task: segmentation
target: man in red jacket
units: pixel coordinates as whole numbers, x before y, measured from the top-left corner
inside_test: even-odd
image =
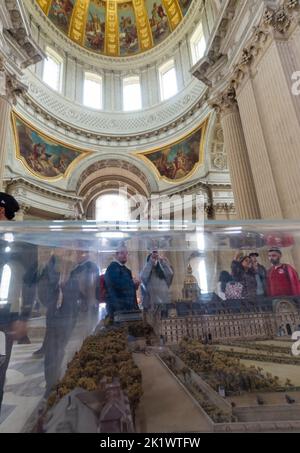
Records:
[[[297,272],[292,266],[288,264],[284,264],[280,263],[282,253],[278,248],[273,248],[269,250],[268,255],[269,260],[272,266],[267,273],[267,290],[268,296],[274,297],[279,296],[296,296],[300,295],[300,286],[299,277]]]

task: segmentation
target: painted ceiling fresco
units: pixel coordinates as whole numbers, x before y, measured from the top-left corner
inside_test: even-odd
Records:
[[[76,43],[92,51],[110,56],[130,56],[146,51],[163,41],[179,24],[188,10],[193,0],[71,0],[36,0],[43,11],[58,28]]]
[[[143,159],[155,172],[159,179],[163,179],[169,182],[176,182],[185,180],[191,177],[197,168],[203,163],[204,155],[204,149],[206,137],[206,133],[208,122],[207,118],[198,128],[179,140],[166,146],[156,149],[137,154],[139,158]]]
[[[32,175],[44,180],[59,179],[68,176],[73,167],[84,158],[91,154],[91,152],[82,150],[68,145],[49,137],[36,129],[30,124],[15,113],[13,113],[12,118],[16,148],[16,156]]]

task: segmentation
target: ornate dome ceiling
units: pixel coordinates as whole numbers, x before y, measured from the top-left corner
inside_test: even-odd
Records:
[[[147,51],[167,38],[182,20],[193,0],[70,0],[36,0],[44,12],[55,25],[73,41],[91,51],[110,56],[128,56]]]

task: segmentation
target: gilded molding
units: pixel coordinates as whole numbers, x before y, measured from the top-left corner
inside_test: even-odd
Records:
[[[166,10],[171,30],[173,31],[179,24],[183,18],[182,12],[178,2],[178,0],[162,0],[164,6]]]
[[[85,27],[89,6],[89,0],[78,0],[75,5],[73,11],[69,29],[68,36],[79,45],[84,45],[85,35]]]
[[[141,152],[134,152],[133,154],[143,161],[150,171],[154,173],[158,180],[162,180],[170,184],[179,184],[184,182],[190,180],[197,170],[204,164],[205,154],[205,148],[207,137],[207,130],[210,117],[209,115],[204,121],[193,130],[173,142]],[[180,144],[187,139],[200,130],[202,131],[201,138],[199,146],[199,160],[194,165],[192,169],[185,176],[178,179],[173,179],[173,180],[162,175],[154,164],[146,157],[158,151],[170,148],[175,145]]]
[[[41,28],[42,33],[51,38],[55,43],[59,43],[60,50],[65,51],[75,56],[78,63],[84,65],[89,64],[106,68],[120,70],[130,70],[134,64],[143,66],[154,61],[157,61],[167,53],[172,54],[175,41],[184,39],[187,30],[195,28],[195,20],[200,20],[200,14],[198,6],[199,0],[192,0],[191,4],[188,11],[183,18],[183,19],[173,32],[160,43],[150,48],[146,53],[140,52],[136,54],[128,56],[122,56],[122,58],[115,58],[115,55],[107,55],[92,51],[82,46],[78,47],[78,44],[68,38],[68,36],[57,28],[47,17],[43,12],[35,0],[28,0],[26,6],[29,12],[33,17],[35,24]]]
[[[118,18],[118,14],[117,9],[118,3],[113,0],[107,0],[106,19],[106,23],[105,44],[106,54],[110,56],[119,56],[119,37]]]
[[[135,11],[137,27],[138,34],[140,43],[141,51],[145,51],[153,47],[153,38],[148,18],[148,16],[144,1],[142,0],[132,0],[133,6]]]
[[[53,0],[37,0],[37,2],[44,13],[47,15],[49,14],[50,9],[52,1]]]
[[[79,163],[87,157],[93,153],[63,142],[53,137],[51,137],[39,130],[16,112],[12,112],[11,118],[13,129],[14,136],[16,157],[23,165],[31,175],[38,179],[42,181],[56,181],[62,179],[68,178],[69,176]],[[21,121],[31,130],[36,133],[45,140],[50,143],[56,145],[61,145],[71,150],[75,151],[80,154],[69,164],[64,173],[60,174],[57,176],[51,177],[45,176],[33,170],[24,157],[21,155],[19,137],[16,122],[17,119]]]
[[[119,24],[118,9],[121,4],[127,4],[126,0],[105,0],[106,13],[105,36],[105,54],[109,56],[124,56],[120,55]],[[151,29],[151,18],[145,4],[145,0],[131,0],[128,4],[133,4],[135,19],[139,41],[138,49],[134,53],[139,53],[150,49],[155,46]],[[90,0],[77,0],[73,1],[74,7],[68,33],[67,34],[75,43],[85,47],[85,31],[87,23],[87,18],[90,4]],[[162,0],[168,20],[169,26],[171,31],[175,30],[184,17],[181,6],[178,0]],[[51,8],[52,0],[37,0],[37,4],[48,17]],[[98,50],[89,48],[90,51]]]

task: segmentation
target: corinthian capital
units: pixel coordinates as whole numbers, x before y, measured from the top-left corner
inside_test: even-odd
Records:
[[[284,34],[288,31],[292,24],[293,20],[295,16],[299,16],[300,4],[300,0],[284,0],[280,7],[276,9],[274,9],[267,7],[264,13],[263,18],[263,22],[262,20],[264,26],[271,27],[280,34]]]
[[[287,8],[291,9],[295,9],[300,7],[300,1],[298,0],[286,0],[285,3]]]
[[[231,84],[227,90],[222,93],[209,101],[209,105],[222,115],[225,115],[234,111],[238,108],[237,104],[236,93],[234,88]]]
[[[27,91],[27,86],[24,84],[14,76],[8,74],[7,79],[6,87],[7,91],[7,98],[11,103],[16,104],[17,100],[17,97],[23,94]]]
[[[31,206],[30,205],[25,203],[21,203],[20,208],[21,213],[23,214],[27,214],[30,209]]]
[[[16,104],[18,96],[24,93],[27,89],[26,85],[21,82],[17,77],[7,72],[5,67],[0,59],[0,97],[5,99],[12,104]]]

